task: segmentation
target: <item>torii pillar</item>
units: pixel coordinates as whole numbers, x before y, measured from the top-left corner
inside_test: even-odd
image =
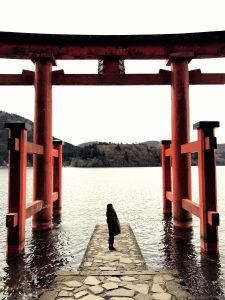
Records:
[[[173,204],[174,227],[181,229],[190,229],[192,226],[192,218],[191,214],[182,208],[182,199],[191,199],[191,154],[181,155],[181,145],[190,142],[190,123],[189,100],[189,77],[188,64],[191,56],[178,53],[178,54],[171,55],[170,61],[171,67],[171,77],[172,99],[171,107],[172,111],[171,115],[172,121],[172,141],[171,145],[172,151],[172,182]]]
[[[43,200],[44,204],[41,211],[34,215],[33,220],[33,224],[32,226],[34,231],[41,231],[50,230],[52,227],[52,198],[53,188],[52,145],[52,70],[53,60],[49,58],[38,58],[35,62],[35,77],[34,81],[35,89],[35,101],[34,124],[34,143],[39,144],[44,146],[44,155],[39,155],[35,154],[33,160],[34,177],[33,180],[33,200]]]

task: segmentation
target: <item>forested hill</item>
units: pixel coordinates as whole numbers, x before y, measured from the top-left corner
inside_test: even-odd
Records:
[[[66,163],[71,166],[78,167],[128,167],[161,166],[161,143],[154,141],[150,141],[139,144],[125,144],[103,143],[89,142],[88,145],[84,146],[75,147],[74,150],[73,155],[67,157]],[[225,165],[225,144],[219,144],[217,151],[217,165]],[[192,165],[197,165],[197,155],[195,152],[192,156]]]
[[[28,141],[32,142],[33,140],[33,122],[28,119],[22,117],[15,114],[11,114],[3,111],[0,111],[0,166],[7,166],[8,160],[8,153],[7,149],[8,139],[9,134],[8,130],[4,128],[6,122],[25,122],[31,125],[31,131],[28,131]],[[67,156],[71,156],[74,151],[75,146],[71,144],[64,142],[63,149],[65,155]],[[32,165],[32,157],[30,154],[28,157],[28,165]],[[65,159],[64,156],[63,159]]]
[[[64,166],[83,167],[109,167],[154,166],[161,166],[161,157],[160,142],[148,142],[141,144],[123,144],[103,143],[95,141],[93,142],[88,142],[77,146],[64,142],[63,149],[63,162]],[[28,122],[31,126],[31,131],[28,132],[28,140],[33,141],[33,123],[29,120],[17,115],[1,111],[0,112],[0,166],[7,166],[8,160],[7,142],[8,138],[8,130],[3,127],[6,122]],[[28,158],[28,165],[32,165],[32,157],[31,154]]]
[[[70,165],[76,167],[133,167],[156,166],[161,166],[161,148],[155,148],[149,149],[146,144],[125,144],[103,143],[99,142],[99,143],[92,144],[81,148],[75,153]]]
[[[93,141],[81,144],[77,146],[64,142],[63,149],[63,162],[64,166],[81,167],[134,167],[157,166],[161,166],[161,144],[157,141],[148,141],[138,144],[121,144],[109,143]],[[5,122],[28,122],[31,126],[32,130],[28,132],[28,140],[33,141],[33,123],[29,120],[17,115],[0,111],[0,166],[7,166],[8,160],[7,142],[8,138],[8,130],[4,128]],[[219,144],[217,151],[217,165],[225,165],[225,144]],[[192,162],[195,166],[197,163],[197,155],[195,154],[192,158]],[[32,157],[31,154],[28,158],[28,165],[32,165]]]

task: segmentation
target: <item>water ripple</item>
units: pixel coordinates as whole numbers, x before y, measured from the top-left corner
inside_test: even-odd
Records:
[[[185,281],[190,289],[197,297],[205,299],[210,296],[218,296],[222,297],[225,284],[224,276],[225,266],[225,220],[221,219],[221,225],[219,229],[221,255],[210,257],[200,256],[199,227],[199,222],[198,218],[193,218],[193,231],[185,233],[173,230],[171,218],[163,218],[162,212],[161,175],[161,168],[133,168],[91,169],[63,168],[63,213],[61,221],[55,221],[53,231],[45,233],[32,233],[30,219],[26,224],[26,252],[22,257],[12,261],[7,261],[5,256],[6,248],[6,233],[4,216],[0,218],[0,242],[1,246],[0,259],[0,299],[25,299],[29,293],[35,300],[41,288],[48,287],[55,277],[56,272],[61,269],[71,270],[78,268],[96,223],[106,223],[105,211],[107,203],[113,203],[121,223],[129,223],[132,227],[145,259],[150,268],[157,269],[165,268],[177,269],[180,275]],[[0,191],[1,207],[1,215],[5,216],[7,209],[7,170],[1,169],[0,174],[0,182],[3,187]],[[223,188],[225,179],[224,167],[218,167],[217,172],[219,207],[224,207],[225,201],[225,192]],[[27,169],[28,182],[27,199],[32,199],[32,168]],[[198,199],[197,178],[197,169],[193,167],[193,199]]]

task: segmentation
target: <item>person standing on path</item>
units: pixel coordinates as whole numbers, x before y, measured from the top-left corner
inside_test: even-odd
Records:
[[[106,214],[108,227],[109,237],[109,241],[108,239],[109,245],[109,250],[116,250],[113,245],[114,241],[114,236],[120,234],[121,230],[119,220],[117,216],[116,212],[114,209],[112,204],[107,204],[107,210]]]

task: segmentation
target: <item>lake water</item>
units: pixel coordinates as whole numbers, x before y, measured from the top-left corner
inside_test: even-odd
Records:
[[[217,167],[218,203],[220,218],[219,234],[220,242],[220,255],[212,257],[200,256],[199,218],[193,218],[193,231],[187,233],[174,231],[171,218],[164,218],[162,211],[161,168],[157,168],[99,168],[93,169],[71,168],[63,168],[63,213],[61,221],[55,221],[53,231],[44,233],[32,233],[31,226],[31,218],[26,223],[26,253],[21,257],[12,261],[6,261],[6,239],[5,216],[7,212],[7,193],[8,169],[0,169],[0,248],[0,299],[35,299],[42,288],[48,287],[54,278],[56,271],[76,269],[80,263],[91,235],[96,224],[106,222],[105,212],[107,203],[113,203],[121,223],[129,223],[132,227],[149,268],[154,269],[168,268],[177,270],[186,283],[192,293],[199,299],[208,299],[212,296],[218,296],[218,299],[224,299],[225,277],[225,215],[224,211],[225,203],[225,167]],[[198,169],[192,166],[193,199],[198,199]],[[32,168],[27,168],[27,201],[31,202],[32,180]]]

